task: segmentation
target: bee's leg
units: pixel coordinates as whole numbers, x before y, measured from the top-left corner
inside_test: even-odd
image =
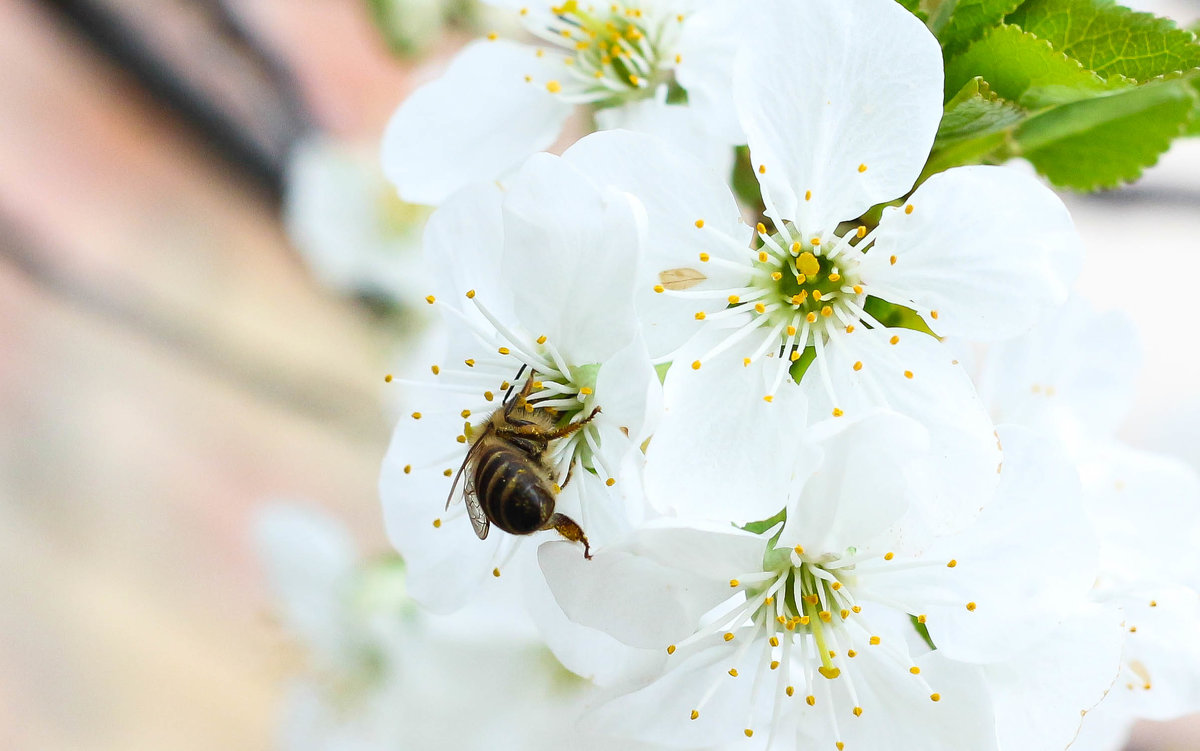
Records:
[[[538,437],[548,441],[568,436],[579,430],[588,423],[601,411],[601,407],[595,407],[587,417],[581,420],[569,423],[565,426],[548,431],[539,431]]]
[[[554,529],[567,540],[574,542],[581,542],[584,546],[584,559],[591,559],[590,546],[582,528],[572,519],[560,513],[554,513],[546,522],[545,529]]]

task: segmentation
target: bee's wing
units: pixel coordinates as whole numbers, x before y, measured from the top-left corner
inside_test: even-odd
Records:
[[[479,539],[486,539],[490,528],[490,523],[480,503],[474,488],[473,478],[469,476],[464,489],[464,501],[474,529]]]
[[[455,475],[452,485],[447,497],[445,508],[448,510],[454,499],[454,494],[460,480],[482,442],[482,440],[492,429],[490,422],[478,438],[473,441],[464,458],[463,462]]]

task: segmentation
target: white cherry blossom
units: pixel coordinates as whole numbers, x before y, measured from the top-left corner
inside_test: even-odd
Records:
[[[728,31],[738,18],[739,0],[620,0],[593,4],[576,0],[497,0],[492,4],[508,8],[540,43],[535,45],[506,41],[495,33],[464,48],[442,76],[414,92],[397,110],[383,139],[383,168],[406,200],[436,206],[464,184],[501,177],[529,155],[552,144],[570,115],[581,105],[598,110],[601,127],[640,125],[654,131],[669,127],[692,131],[698,153],[711,154],[715,144],[729,147],[744,140],[732,115],[729,81],[735,37]],[[657,101],[661,106],[642,106]]]
[[[380,485],[389,535],[409,564],[409,587],[415,599],[440,613],[460,608],[483,581],[499,574],[522,540],[494,529],[486,540],[478,540],[460,500],[465,485],[460,480],[448,513],[443,507],[473,439],[491,414],[530,386],[527,402],[514,409],[540,409],[556,416],[560,427],[575,423],[583,427],[552,443],[548,460],[558,485],[565,486],[555,509],[576,521],[593,544],[626,529],[641,509],[628,501],[620,481],[652,427],[659,384],[633,321],[632,289],[640,236],[635,207],[624,194],[599,188],[559,157],[539,154],[528,161],[505,193],[487,185],[465,190],[433,214],[426,235],[426,256],[442,276],[437,292],[426,299],[447,317],[448,343],[444,360],[423,367],[423,377],[393,381],[405,394],[409,413],[400,419],[384,464]]]

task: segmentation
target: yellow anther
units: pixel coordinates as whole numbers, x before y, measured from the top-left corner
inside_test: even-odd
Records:
[[[707,262],[710,260],[710,256],[707,252],[703,252],[699,254],[699,260],[702,262]]]
[[[919,614],[917,617],[918,623],[923,624],[925,624],[927,620],[927,616],[924,614]]]
[[[440,528],[442,524],[442,520],[439,518],[435,518],[432,523],[433,528]]]
[[[862,369],[863,365],[862,361],[856,361],[853,365],[853,370],[855,371],[859,371]]]
[[[760,164],[758,168],[759,175],[760,174],[765,174],[766,170],[766,168],[765,164]]]
[[[561,84],[556,80],[551,80],[546,83],[546,89],[551,93],[559,93],[561,90]]]
[[[700,713],[696,710],[692,710],[690,714],[690,719],[694,720],[698,718]]]
[[[743,359],[743,365],[744,367],[748,367],[751,363],[751,358],[747,357]]]
[[[791,303],[794,305],[799,305],[803,303],[807,296],[806,292],[802,291],[801,293],[796,294],[791,297]]]
[[[956,559],[952,559],[946,564],[948,568],[955,568],[957,565],[957,561]]]
[[[464,360],[464,364],[469,367],[474,367],[475,363],[475,361],[473,358],[469,358]]]
[[[737,295],[730,295],[727,299],[729,304],[734,305],[738,304],[740,301],[740,297]]]
[[[765,605],[772,605],[774,602],[774,597],[767,597],[764,602]]]
[[[818,672],[824,677],[829,680],[833,680],[840,676],[840,669],[834,667],[833,668],[822,666],[818,668]],[[831,656],[834,656],[834,653],[830,652]]]
[[[967,603],[966,607],[968,611],[973,612],[977,609],[977,604],[973,601]]]
[[[816,702],[815,696],[811,695],[808,695],[805,700],[809,706],[814,706]]]
[[[655,293],[662,293],[665,291],[665,287],[660,284],[656,284],[653,288]]]
[[[765,313],[765,305],[761,302],[755,304],[755,311],[760,314]]]
[[[763,263],[767,262],[769,257],[768,253],[764,251],[759,251],[758,256],[759,261]]]
[[[589,387],[585,386],[579,389],[579,393],[583,395],[590,395],[593,393],[593,389]]]
[[[707,314],[703,311],[698,311],[694,316],[695,320],[705,320]]]
[[[796,261],[796,265],[799,272],[805,275],[814,275],[818,273],[820,269],[819,262],[813,253],[806,251],[799,255]]]
[[[793,255],[798,255],[802,247],[800,241],[795,241],[791,246],[790,250]]]
[[[839,591],[842,587],[842,583],[839,581],[834,581],[830,586],[833,591]]]
[[[1157,603],[1155,600],[1151,600],[1149,604],[1150,607],[1157,607],[1158,604]]]
[[[823,296],[820,290],[812,290],[812,296],[815,301],[820,301]]]
[[[837,750],[838,751],[843,751],[844,747],[844,743],[840,741],[838,741],[834,743]]]
[[[543,57],[544,55],[544,50],[538,48],[535,52],[535,56],[539,58]]]
[[[833,313],[831,305],[824,305],[821,310],[821,315],[824,317],[830,317]]]
[[[526,74],[525,76],[524,74],[524,81],[529,84],[533,80],[531,75]]]
[[[434,364],[435,365],[431,365],[431,370],[432,374],[436,376],[440,373],[440,368],[438,365]]]
[[[846,609],[842,609],[839,614],[842,620],[846,620],[850,614],[850,610]]]
[[[869,640],[870,645],[874,646],[880,644],[880,637],[876,636],[871,636]]]
[[[828,277],[829,281],[836,282],[841,279],[841,275],[835,272],[829,274]]]
[[[756,224],[756,231],[760,234],[766,234],[766,229],[765,225],[761,222]]]
[[[682,55],[680,54],[676,54],[674,59],[676,64],[681,64],[682,60]]]
[[[798,619],[798,624],[803,626],[807,626],[811,621],[811,617],[806,615],[802,616]]]
[[[448,468],[443,471],[443,476],[448,477],[452,476],[453,472],[453,470],[449,468]]]
[[[803,596],[803,601],[809,604],[813,604],[814,605],[818,603],[820,598],[817,594],[811,594]]]
[[[411,416],[413,420],[418,420],[422,418],[422,413],[418,412],[413,412]]]
[[[769,669],[774,670],[778,668],[780,664],[780,662],[776,660],[772,660],[770,664]]]
[[[470,417],[471,413],[471,410],[467,409],[465,409],[460,412],[460,416],[465,419],[466,418]]]
[[[786,327],[786,332],[789,337],[796,334],[797,330],[795,326],[790,325]]]
[[[849,658],[853,658],[857,656],[857,651],[852,649],[847,650],[847,655]]]
[[[607,478],[605,482],[606,486],[611,487],[615,484],[616,481],[615,478]]]
[[[897,258],[895,255],[891,255],[889,261],[890,265],[895,265]]]
[[[836,406],[832,411],[832,417],[839,417],[844,416],[844,411]]]
[[[779,640],[777,636],[771,636],[769,642],[772,647],[779,647]]]
[[[403,469],[404,474],[411,474],[412,469],[412,465],[410,464],[406,464]]]
[[[731,632],[726,632],[723,636],[725,642],[732,641],[735,637],[735,634]]]
[[[930,310],[930,314],[933,319],[937,320],[939,316],[938,311],[934,310]]]
[[[489,391],[485,391],[483,395],[486,401],[490,402],[493,401],[495,396],[493,392]]]
[[[898,344],[898,343],[900,339],[898,335],[894,335],[890,338],[889,343],[893,345]]]
[[[520,15],[524,16],[528,14],[528,8],[524,7],[520,9]]]
[[[500,572],[499,568],[494,568],[492,573],[494,577],[498,578],[499,576],[500,578]]]
[[[867,233],[867,228],[863,225],[859,225],[856,230],[856,238],[860,239],[864,238]]]
[[[862,715],[863,711],[864,710],[860,707],[857,706],[853,708],[853,714],[857,717]]]
[[[909,672],[914,675],[918,675],[921,671],[920,667],[916,666],[914,666],[910,668]]]
[[[730,588],[735,588],[739,586],[741,582],[737,579],[731,579],[729,583]]]
[[[764,401],[765,401],[769,403],[773,402],[773,395],[766,395],[763,397]]]
[[[425,299],[428,304],[433,304],[437,301],[434,295],[429,295],[425,297]]]
[[[698,360],[694,360],[691,366],[693,370],[699,370],[701,367],[701,362]]]
[[[856,328],[852,325],[847,325],[845,330],[847,334],[852,333],[855,329]]]
[[[736,668],[731,668],[728,672],[731,677],[736,677],[738,676],[738,672]]]
[[[794,631],[796,627],[796,622],[788,621],[785,625],[785,629],[789,631]],[[803,624],[806,625],[808,624]]]
[[[785,693],[790,697],[794,695],[794,686],[788,685],[785,690]]]
[[[821,244],[821,240],[819,237],[815,237],[810,240],[811,244],[815,247],[819,247]]]
[[[864,163],[860,163],[860,164],[857,169],[859,173],[863,173],[868,170],[867,169],[867,165]]]
[[[384,378],[385,382],[390,384],[393,380],[393,375],[391,374],[386,374]]]
[[[499,347],[498,349],[498,353],[502,355],[506,355],[510,354],[510,352],[509,348],[505,347]]]
[[[832,618],[832,614],[828,611],[823,610],[818,613],[819,616],[822,621],[827,623],[831,622]]]
[[[853,285],[853,290],[855,294],[862,294],[863,292],[863,287],[860,285],[855,284],[857,285]]]
[[[894,553],[892,552],[887,552],[884,556],[884,560],[889,561],[893,559],[894,557]]]
[[[537,344],[541,345],[546,343],[547,339],[548,338],[544,335],[540,335],[536,340]]]
[[[816,322],[817,318],[817,314],[814,312],[809,312],[806,316],[806,320],[810,323]]]
[[[744,730],[744,733],[748,738],[753,736],[754,731],[752,729],[748,728]]]
[[[914,208],[912,204],[907,204],[904,209],[905,214],[910,214],[913,212]]]
[[[853,605],[851,609],[853,613],[861,613],[862,607],[857,605]]]
[[[790,361],[794,362],[800,359],[801,355],[800,350],[793,350],[789,356]]]
[[[807,201],[811,200],[812,194],[811,190],[809,190],[805,192],[805,200]]]
[[[939,702],[941,698],[939,693],[934,693],[930,695],[930,699],[935,702]]]
[[[904,370],[904,375],[907,379],[911,379],[915,376],[914,375],[912,371],[907,370],[905,372]]]
[[[800,545],[795,545],[793,551],[798,555],[804,555],[804,548]]]
[[[632,85],[636,86],[640,85],[641,80],[640,77],[635,74],[629,74],[629,80]]]
[[[697,219],[694,224],[698,228],[703,228],[704,224],[704,220],[702,219]]]

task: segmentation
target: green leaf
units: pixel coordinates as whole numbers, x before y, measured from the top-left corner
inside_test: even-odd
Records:
[[[1119,75],[1141,82],[1171,73],[1183,71],[1200,66],[1200,46],[1191,32],[1177,28],[1173,21],[1134,11],[1116,4],[1114,0],[1029,0],[1006,20],[1051,43],[1055,49],[1075,59],[1087,68],[1108,79]]]
[[[932,649],[936,649],[936,646],[929,633],[926,625],[920,621],[918,616],[914,616],[910,615],[911,622],[914,628],[928,646]]]
[[[1025,113],[1021,108],[998,95],[982,77],[976,76],[968,81],[946,105],[935,141],[935,149],[949,142],[978,137],[1003,130],[1021,119]]]
[[[1175,79],[1132,88],[1107,96],[1067,104],[1031,118],[1015,130],[1015,153],[1028,159],[1038,170],[1055,184],[1081,190],[1108,188],[1137,179],[1145,168],[1154,164],[1174,138],[1182,134],[1189,123],[1197,98],[1196,91],[1187,80]]]
[[[962,50],[971,42],[983,36],[988,27],[1000,25],[1004,18],[1021,4],[1022,0],[960,0],[954,10],[947,24],[939,34],[945,55],[950,56]]]
[[[1001,25],[990,30],[985,36],[971,44],[965,52],[948,61],[946,67],[946,94],[958,91],[976,76],[982,76],[996,93],[1028,109],[1036,109],[1095,96],[1115,87],[1076,61],[1057,51],[1046,41],[1015,26]]]
[[[740,528],[756,534],[762,534],[786,520],[786,509],[783,509],[768,519],[758,521],[750,522]]]

